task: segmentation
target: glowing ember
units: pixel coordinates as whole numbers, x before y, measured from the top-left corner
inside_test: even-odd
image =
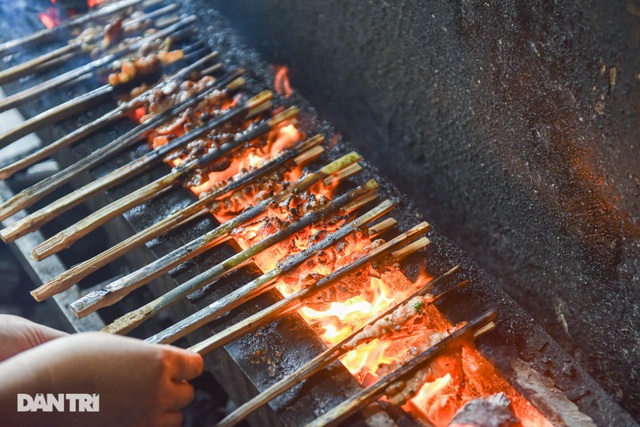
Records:
[[[402,406],[418,418],[437,426],[447,426],[464,403],[499,392],[505,392],[511,401],[516,415],[525,427],[550,425],[543,417],[497,373],[494,367],[468,343],[437,358],[411,378],[386,390],[387,400]],[[366,266],[359,271],[347,276],[337,284],[309,298],[298,312],[329,347],[340,341],[429,282],[431,278],[424,271],[415,282],[409,281],[393,258],[389,257]],[[385,331],[370,342],[357,346],[340,359],[345,367],[365,386],[376,381],[443,338],[456,328],[424,297],[413,309],[407,321]],[[303,138],[294,121],[280,125],[266,135],[227,156],[215,167],[201,173],[186,184],[197,195],[216,188],[262,165]],[[245,249],[293,223],[307,213],[316,210],[332,198],[337,182],[329,185],[321,181],[307,191],[294,194],[284,203],[271,207],[263,214],[234,231],[232,236],[241,248]],[[276,287],[285,297],[360,257],[382,242],[370,240],[365,233],[357,231],[336,244],[316,254],[299,267],[279,277]],[[295,164],[287,170],[275,171],[216,201],[211,206],[211,211],[218,221],[224,222],[272,195],[288,187],[303,174],[301,167]],[[303,251],[314,242],[345,224],[347,216],[342,212],[319,222],[257,255],[253,261],[263,271],[271,270],[285,257]],[[206,106],[176,118],[156,129],[148,139],[155,148],[199,125],[199,117],[205,111],[215,114],[232,107],[238,101],[219,96],[212,98]],[[252,123],[248,120],[241,124],[236,123],[225,125],[205,137],[188,145],[184,151],[170,155],[165,161],[175,166],[231,139],[237,132],[247,129]],[[274,87],[287,96],[291,94],[286,67],[278,67]],[[142,120],[150,109],[141,107],[133,114]]]
[[[62,20],[60,13],[58,9],[54,7],[47,7],[44,12],[39,13],[38,16],[40,20],[48,30],[49,29],[53,28],[61,24]]]
[[[103,0],[87,0],[87,4],[89,8],[92,8],[97,6],[103,3],[105,1]]]
[[[288,76],[288,71],[289,71],[287,66],[275,66],[276,70],[274,83],[274,87],[277,92],[282,95],[288,98],[292,95],[293,91],[290,84]]]
[[[139,107],[130,112],[130,116],[133,120],[137,122],[141,122],[142,118],[144,117],[146,113],[146,109],[143,107]]]

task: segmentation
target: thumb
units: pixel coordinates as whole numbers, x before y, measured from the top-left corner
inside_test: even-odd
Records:
[[[199,376],[203,372],[204,364],[202,357],[198,354],[170,345],[162,345],[166,355],[167,361],[171,367],[171,379],[175,381],[190,380]]]

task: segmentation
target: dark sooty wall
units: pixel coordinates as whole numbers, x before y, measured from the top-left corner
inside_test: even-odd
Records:
[[[218,7],[270,61],[291,65],[293,82],[362,152],[423,208],[430,218],[488,271],[633,414],[639,417],[640,316],[638,283],[640,274],[640,165],[638,153],[640,119],[640,2],[636,0],[568,2],[540,1],[408,1],[397,2],[325,0],[307,1],[280,0],[204,2]]]

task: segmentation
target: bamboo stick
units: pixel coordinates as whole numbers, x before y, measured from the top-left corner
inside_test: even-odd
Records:
[[[92,72],[114,61],[119,57],[135,51],[147,42],[168,36],[177,31],[194,23],[196,20],[196,16],[191,16],[141,39],[124,48],[119,48],[113,53],[71,70],[15,94],[7,97],[0,101],[0,112],[6,111],[19,105],[47,91],[78,78],[85,74]]]
[[[103,100],[114,91],[112,85],[104,85],[93,90],[38,114],[23,122],[18,126],[0,135],[0,148],[4,147],[21,138],[50,123],[64,119],[86,109],[87,107]]]
[[[24,75],[27,74],[39,74],[56,67],[72,59],[76,59],[81,56],[85,56],[91,53],[91,49],[93,46],[83,43],[79,44],[81,51],[72,51],[51,59],[46,62],[38,64],[21,72],[18,69],[18,74]],[[181,19],[177,16],[157,20],[156,23],[155,30],[160,30],[176,23]],[[184,29],[172,35],[173,42],[184,39],[188,34]],[[106,54],[112,53],[113,48],[110,50],[105,50],[101,53]],[[136,36],[133,34],[127,34],[130,38]],[[12,79],[14,79],[19,76],[8,76]],[[124,39],[123,43],[127,43],[127,39]],[[96,39],[99,38],[100,35],[96,35]],[[91,76],[91,74],[85,74],[85,76]],[[21,64],[16,67],[20,67],[24,64]],[[39,57],[33,59],[35,60],[39,59]],[[151,12],[156,14],[157,11]],[[146,24],[145,28],[149,28]],[[77,78],[74,82],[78,82]],[[140,18],[135,19],[140,21]]]
[[[434,289],[437,284],[445,280],[452,274],[453,269],[431,281],[422,288],[398,303],[394,305],[384,312],[369,320],[366,324],[354,331],[348,336],[309,361],[244,404],[240,406],[218,423],[215,427],[230,427],[234,426],[249,415],[278,396],[325,368],[351,350],[351,346],[347,347],[344,345],[350,342],[367,328],[386,317],[391,315],[399,308],[405,305],[418,296],[425,296]],[[468,280],[458,285],[449,289],[435,297],[431,304],[445,296],[452,290],[466,285]],[[358,342],[358,346],[369,341]]]
[[[351,263],[339,269],[257,313],[213,336],[189,348],[193,352],[204,355],[231,342],[245,334],[273,321],[278,317],[302,307],[302,301],[316,293],[336,283],[348,274],[356,272],[367,264],[387,255],[409,240],[419,236],[428,230],[428,224],[422,223],[415,227],[367,253]]]
[[[76,190],[65,196],[15,222],[8,227],[0,231],[0,237],[6,242],[11,242],[20,237],[33,231],[72,207],[77,205],[97,193],[132,178],[137,174],[147,169],[156,162],[160,161],[167,154],[185,145],[191,140],[190,136],[202,134],[202,126],[181,137],[173,140],[166,144],[155,149],[125,165]],[[226,89],[218,93],[219,98],[226,95],[230,90],[234,90],[245,81],[238,78],[229,84]],[[261,97],[247,101],[251,105],[255,102],[263,102]],[[34,251],[34,259],[41,260],[40,256],[39,251]],[[76,165],[86,163],[86,158],[79,161]]]
[[[91,123],[83,126],[52,143],[42,148],[36,152],[12,164],[0,169],[0,180],[6,179],[18,172],[49,156],[60,148],[70,145],[98,130],[107,124],[123,116],[129,110],[140,104],[149,93],[150,90],[158,90],[165,86],[170,82],[178,80],[186,77],[193,72],[218,56],[217,51],[209,54],[164,80],[128,102],[121,104],[113,110],[105,114]],[[205,70],[202,75],[208,74]]]
[[[381,235],[397,225],[397,221],[393,218],[388,218],[374,225],[373,225],[368,228],[368,237],[373,239]]]
[[[74,242],[113,218],[159,195],[172,186],[179,183],[181,178],[201,167],[219,159],[253,139],[250,133],[245,133],[230,143],[225,144],[190,162],[186,162],[175,168],[171,172],[91,214],[45,241],[34,248],[32,254],[34,259],[41,260],[71,246]],[[176,142],[181,139],[178,146],[184,146],[191,141],[229,121],[234,119],[245,113],[254,106],[266,101],[273,95],[269,92],[262,93],[242,104],[218,116],[205,125],[194,130],[172,141]],[[124,167],[120,169],[128,169],[123,173],[117,173],[109,174],[110,180],[95,180],[93,188],[98,187],[100,191],[106,191],[114,185],[135,177],[140,169],[134,169]],[[90,194],[80,191],[64,197],[60,201],[67,198],[72,199],[74,206],[89,198],[95,191]],[[135,164],[141,165],[140,161]]]
[[[169,270],[216,245],[236,227],[265,212],[272,203],[279,203],[287,199],[290,195],[307,189],[327,176],[359,160],[361,156],[354,152],[346,155],[313,173],[301,178],[294,184],[244,212],[213,230],[136,271],[108,285],[100,291],[92,292],[70,305],[72,309],[80,318],[100,308],[95,302],[101,300],[100,304],[116,302],[127,294],[131,288],[137,288],[145,284]]]
[[[492,329],[494,325],[495,313],[490,311],[474,319],[433,346],[411,360],[395,371],[385,376],[371,386],[363,390],[307,425],[305,427],[318,427],[333,426],[343,421],[355,412],[385,394],[388,387],[397,382],[409,378],[418,370],[424,367],[440,355],[452,350],[457,346],[461,345],[461,341],[475,338]]]
[[[325,152],[324,148],[320,146],[316,146],[304,153],[297,157],[295,160],[296,165],[303,166],[313,162],[318,159],[320,155],[321,155]]]
[[[281,167],[293,159],[297,159],[298,155],[314,148],[324,140],[323,136],[318,135],[297,145],[259,168],[245,174],[241,174],[233,181],[222,187],[210,192],[198,201],[172,214],[155,224],[128,238],[98,255],[73,267],[31,292],[31,294],[38,302],[67,289],[83,278],[135,248],[176,228],[202,214],[211,203],[224,195],[241,188],[259,178]]]
[[[82,25],[95,19],[112,15],[125,9],[143,2],[145,0],[125,0],[123,1],[111,4],[72,20],[64,22],[54,28],[37,31],[27,36],[22,37],[0,44],[0,54],[16,49],[18,47],[47,39],[64,32],[68,29]]]
[[[75,57],[79,54],[84,53],[84,45],[88,43],[93,43],[100,40],[104,35],[104,31],[95,35],[90,41],[79,40],[73,41],[59,48],[4,70],[0,71],[0,84],[4,84],[16,79],[35,72],[40,72],[53,66]],[[143,21],[152,20],[165,14],[174,11],[178,8],[177,4],[171,4],[154,11],[123,22],[123,32],[129,27]]]
[[[378,185],[374,180],[365,184],[340,196],[321,207],[317,211],[309,213],[287,227],[273,234],[206,271],[201,273],[140,308],[124,315],[102,330],[113,333],[127,333],[161,311],[195,291],[200,289],[232,271],[265,250],[326,217],[335,213],[348,202],[376,189]]]
[[[328,248],[366,224],[384,215],[394,208],[393,203],[387,200],[374,208],[315,243],[300,253],[291,255],[279,261],[275,268],[266,272],[257,278],[219,299],[208,306],[146,340],[152,343],[171,343],[207,323],[243,304],[253,298],[265,292],[273,287],[277,278],[299,266],[317,253]]]
[[[362,167],[357,163],[356,163],[342,170],[338,173],[326,178],[323,182],[325,185],[330,186],[334,184],[334,182],[339,182],[345,179],[362,171]]]
[[[430,243],[429,238],[424,237],[409,245],[396,252],[394,252],[393,256],[396,261],[399,262],[416,252],[416,251],[425,247]]]
[[[349,214],[357,210],[371,202],[375,200],[377,198],[372,194],[371,193],[368,197],[364,197],[360,199],[356,200],[345,207],[344,210]]]
[[[57,58],[66,56],[69,53],[76,54],[82,51],[80,42],[66,45],[47,53],[7,69],[0,71],[0,84],[4,84],[21,77],[33,73],[36,67],[45,65],[47,63]]]
[[[226,78],[202,90],[190,98],[181,102],[146,121],[67,168],[39,182],[17,194],[0,206],[0,220],[4,219],[13,214],[32,205],[51,192],[86,170],[101,163],[110,157],[130,146],[144,136],[149,131],[153,129],[171,117],[178,115],[202,101],[207,96],[224,84],[228,83]],[[11,227],[18,227],[17,221]],[[228,77],[237,76],[237,72]],[[26,218],[19,222],[24,224]]]

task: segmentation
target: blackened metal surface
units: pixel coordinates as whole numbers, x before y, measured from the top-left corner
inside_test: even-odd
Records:
[[[292,82],[376,165],[523,306],[633,414],[640,417],[640,397],[638,391],[640,355],[640,288],[640,157],[637,152],[640,133],[640,2],[633,0],[614,2],[557,2],[549,1],[453,2],[260,1],[199,2],[216,5],[271,61],[291,65]]]

